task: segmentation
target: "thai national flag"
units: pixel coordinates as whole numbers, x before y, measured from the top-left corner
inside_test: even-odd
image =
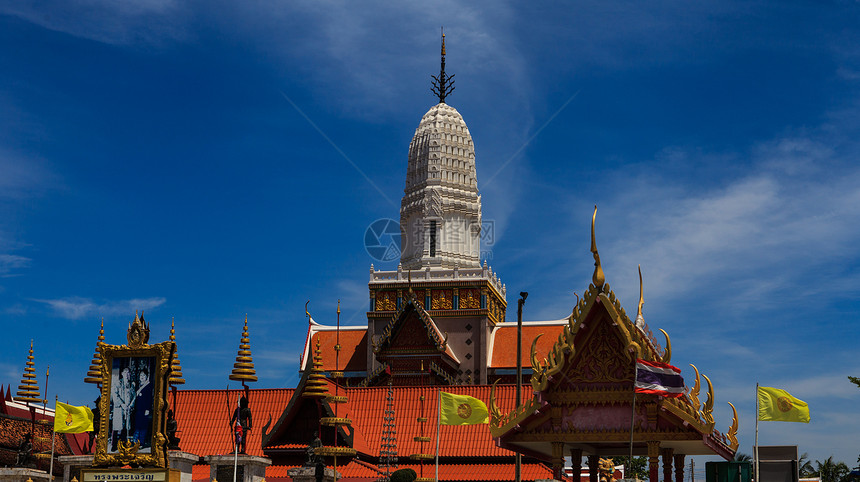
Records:
[[[647,393],[660,395],[666,397],[680,397],[684,395],[685,391],[685,387],[683,379],[680,374],[681,370],[678,368],[665,363],[656,362],[636,359],[636,370],[635,393]]]

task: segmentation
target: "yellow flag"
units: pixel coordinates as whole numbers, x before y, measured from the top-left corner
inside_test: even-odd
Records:
[[[796,398],[784,390],[770,387],[758,387],[758,420],[763,421],[781,421],[810,423],[810,415],[808,404]]]
[[[480,399],[465,395],[457,395],[445,392],[440,392],[440,424],[445,425],[459,425],[482,424],[489,422],[488,410],[486,405]]]
[[[54,425],[54,431],[58,433],[80,433],[94,430],[93,423],[93,413],[88,407],[84,406],[79,407],[70,405],[60,402],[56,402]]]

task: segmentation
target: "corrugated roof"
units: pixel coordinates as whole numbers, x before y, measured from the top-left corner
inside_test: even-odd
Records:
[[[232,432],[229,426],[230,417],[237,406],[238,399],[244,390],[220,390],[178,390],[176,406],[174,408],[179,431],[178,435],[181,439],[180,446],[183,451],[203,456],[229,453],[233,451]],[[249,404],[253,414],[252,429],[249,433],[247,444],[247,451],[249,455],[264,456],[261,446],[261,436],[262,428],[271,416],[273,421],[277,420],[295,389],[254,389],[249,392]],[[173,396],[169,394],[170,402]]]
[[[523,366],[530,367],[530,352],[532,343],[538,335],[543,334],[538,341],[536,347],[536,354],[541,359],[547,355],[562,332],[568,320],[563,320],[559,322],[551,322],[528,324],[524,322],[522,330],[522,354]],[[516,368],[517,323],[503,323],[493,329],[490,349],[490,368]]]

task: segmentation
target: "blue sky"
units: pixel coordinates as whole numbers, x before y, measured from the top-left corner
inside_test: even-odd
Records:
[[[589,225],[593,204],[599,205],[597,236],[606,277],[630,313],[636,311],[639,263],[645,279],[645,320],[673,336],[673,360],[689,379],[691,362],[715,382],[718,430],[728,430],[731,400],[739,408],[741,451],[751,452],[755,383],[784,388],[811,404],[812,424],[762,423],[761,444],[797,444],[815,460],[832,455],[854,466],[860,451],[859,391],[845,376],[858,374],[860,267],[860,13],[857,2],[587,2],[520,5],[512,2],[202,2],[89,0],[60,2],[0,2],[0,318],[5,331],[0,370],[4,383],[18,384],[32,338],[42,388],[45,366],[51,365],[50,394],[82,405],[95,398],[95,388],[83,382],[103,315],[108,343],[122,343],[135,310],[144,309],[156,340],[167,339],[171,316],[176,318],[179,353],[190,389],[226,387],[246,312],[260,387],[294,387],[306,326],[304,302],[321,323],[332,323],[339,298],[345,324],[363,324],[370,257],[363,247],[364,230],[376,219],[399,217],[408,145],[420,118],[434,102],[428,77],[438,72],[439,25],[446,25],[449,73],[456,73],[456,90],[448,101],[464,116],[474,139],[484,218],[495,223],[490,263],[512,292],[529,291],[526,320],[565,318],[590,281]]]

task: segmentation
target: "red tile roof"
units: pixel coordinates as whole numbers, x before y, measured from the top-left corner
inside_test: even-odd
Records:
[[[440,464],[439,471],[440,480],[492,480],[507,481],[513,479],[514,466],[510,464]],[[380,474],[372,464],[357,460],[353,460],[345,466],[338,466],[337,470],[341,475],[340,482],[353,480],[360,481],[377,480]],[[551,479],[553,475],[551,469],[542,464],[530,463],[522,463],[522,480]],[[288,470],[298,466],[269,466],[266,471],[266,480],[272,482],[290,481]],[[192,478],[194,482],[203,482],[209,480],[209,465],[197,465],[193,467]],[[435,474],[435,465],[431,461],[424,465],[424,477],[434,478]],[[410,468],[420,475],[421,468],[417,465],[411,464],[401,464],[396,469]]]
[[[340,330],[340,337],[341,350],[339,355],[337,368],[341,371],[366,371],[367,337],[366,330]],[[311,335],[311,350],[315,350],[317,341],[319,339],[324,371],[335,371],[336,352],[334,348],[337,343],[337,331],[317,331]]]
[[[178,390],[176,414],[180,432],[182,450],[203,456],[228,453],[233,449],[227,422],[241,390],[229,390],[229,407],[225,390]],[[393,399],[398,437],[398,452],[402,458],[415,453],[435,451],[436,414],[439,389],[453,393],[474,396],[489,405],[490,386],[411,387],[394,387]],[[382,413],[386,405],[387,387],[367,388],[341,388],[338,393],[348,396],[348,402],[338,407],[338,415],[352,419],[354,432],[354,449],[371,457],[377,456],[381,445]],[[440,455],[444,457],[510,457],[513,452],[497,447],[492,440],[487,424],[466,426],[441,426]],[[271,416],[273,423],[278,420],[293,394],[294,389],[255,389],[250,391],[250,399],[255,421],[247,445],[249,454],[263,456],[260,436],[262,428]],[[497,389],[497,403],[503,413],[513,409],[515,390],[514,385],[499,385]],[[429,420],[424,425],[424,436],[432,437],[433,441],[422,446],[412,438],[419,435],[419,423],[416,418],[424,416]],[[426,398],[422,413],[419,397],[423,394]],[[528,398],[530,390],[524,389],[523,400]],[[331,393],[335,386],[327,380]]]
[[[184,451],[202,456],[230,453],[233,449],[229,422],[242,390],[229,390],[229,402],[227,390],[178,390],[176,405],[174,409],[179,431],[177,435],[181,438],[180,447]],[[272,421],[277,420],[295,389],[253,389],[248,396],[253,415],[253,425],[248,437],[247,452],[251,455],[264,456],[261,446],[261,431],[271,415]],[[169,398],[172,403],[172,394],[168,394]]]
[[[451,393],[468,395],[478,398],[489,406],[490,386],[406,387],[393,387],[393,401],[397,431],[397,449],[400,457],[406,457],[414,453],[435,451],[438,392],[440,389]],[[353,420],[353,428],[365,438],[369,450],[368,455],[377,456],[381,442],[382,413],[386,406],[387,387],[373,388],[349,388],[345,391],[350,400],[343,412]],[[487,424],[463,426],[441,426],[440,455],[444,457],[512,457],[514,453],[496,446],[491,437]],[[497,403],[505,414],[514,407],[515,388],[512,384],[497,387]],[[418,418],[423,416],[429,420],[424,425],[424,436],[430,436],[433,441],[422,446],[412,438],[420,435]],[[426,398],[422,413],[419,397],[423,394]],[[531,395],[530,390],[525,389],[524,399]]]
[[[536,355],[542,360],[552,348],[567,323],[567,319],[555,322],[524,323],[522,330],[522,354],[523,366],[528,367],[530,363],[530,353],[532,342],[538,335],[543,334],[538,341],[536,347]],[[490,368],[516,368],[517,327],[516,323],[503,323],[494,328],[491,337],[491,345],[489,349],[491,354],[490,363]]]

